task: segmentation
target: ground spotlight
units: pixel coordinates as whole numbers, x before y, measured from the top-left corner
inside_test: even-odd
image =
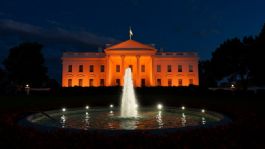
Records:
[[[160,110],[164,107],[163,106],[162,104],[158,104],[157,107],[158,110]]]
[[[65,112],[66,110],[66,108],[62,108],[62,112]]]

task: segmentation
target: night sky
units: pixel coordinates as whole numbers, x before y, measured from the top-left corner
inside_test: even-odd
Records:
[[[96,51],[98,47],[103,47],[108,43],[115,43],[129,39],[128,34],[129,26],[131,26],[134,34],[133,39],[140,42],[149,44],[154,43],[157,49],[163,48],[166,51],[193,51],[197,52],[202,60],[209,59],[213,51],[225,40],[235,37],[254,36],[259,33],[265,21],[265,0],[162,0],[76,0],[72,1],[62,0],[0,0],[0,62],[7,56],[9,48],[19,44],[23,41],[36,41],[41,43],[45,46],[43,50],[48,68],[50,77],[57,79],[60,83],[61,69],[61,56],[63,51]]]

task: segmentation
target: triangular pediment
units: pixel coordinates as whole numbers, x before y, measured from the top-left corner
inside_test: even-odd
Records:
[[[154,47],[138,42],[130,39],[130,40],[125,41],[114,45],[106,48],[107,49],[109,50],[114,49],[112,50],[116,49],[118,50],[125,49],[146,49],[157,50]]]

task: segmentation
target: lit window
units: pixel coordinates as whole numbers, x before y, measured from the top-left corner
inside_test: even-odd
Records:
[[[89,79],[89,86],[93,86],[93,82],[94,80],[93,79]]]
[[[171,72],[171,65],[167,65],[167,72]]]
[[[189,72],[193,72],[193,65],[189,65]]]
[[[157,65],[157,72],[161,72],[161,65]]]
[[[120,79],[116,79],[116,85],[119,86],[120,86]]]
[[[72,79],[68,79],[68,87],[72,87]]]
[[[104,69],[104,65],[100,65],[100,72],[104,72],[105,70]]]
[[[178,72],[182,72],[182,65],[178,65]]]
[[[104,86],[104,79],[100,79],[100,86]]]
[[[72,65],[68,65],[68,72],[72,72]]]
[[[141,65],[141,72],[145,72],[145,65]]]
[[[120,65],[116,65],[116,72],[120,72]]]
[[[89,68],[89,72],[94,72],[94,65],[90,65]]]
[[[172,79],[168,79],[168,86],[172,86]]]
[[[189,79],[189,84],[192,85],[193,85],[193,79]]]
[[[161,86],[161,79],[157,79],[157,86]]]
[[[83,86],[83,81],[84,80],[80,79],[77,81],[79,82],[79,86]]]
[[[141,86],[144,87],[145,85],[145,79],[141,79]]]
[[[181,86],[183,85],[182,80],[183,79],[178,79],[178,85]]]
[[[79,65],[79,72],[83,72],[83,65]]]

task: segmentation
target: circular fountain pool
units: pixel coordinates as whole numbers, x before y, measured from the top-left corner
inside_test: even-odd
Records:
[[[160,110],[153,108],[144,108],[138,109],[138,116],[133,118],[128,118],[120,117],[120,110],[115,108],[97,108],[93,109],[75,108],[76,109],[59,110],[55,110],[38,113],[29,116],[23,121],[31,125],[38,126],[45,128],[63,128],[68,129],[91,130],[153,130],[173,128],[187,128],[201,126],[208,126],[222,124],[227,122],[228,120],[226,117],[218,113],[209,111],[205,111],[200,109],[185,109],[185,110],[178,108],[165,108]]]

